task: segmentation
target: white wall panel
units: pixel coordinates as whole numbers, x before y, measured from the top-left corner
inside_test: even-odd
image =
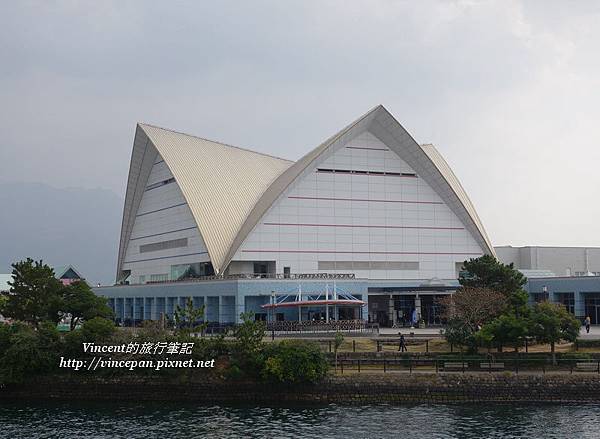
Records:
[[[318,160],[312,168],[306,170],[284,193],[258,223],[235,255],[234,260],[276,260],[278,273],[282,272],[284,266],[290,266],[293,273],[318,273],[318,261],[402,261],[419,263],[419,270],[357,270],[356,276],[377,279],[429,279],[434,277],[450,279],[455,277],[455,263],[483,254],[482,250],[454,213],[445,205],[433,189],[419,177],[405,176],[317,172],[318,168],[415,174],[408,165],[370,133],[366,132]]]
[[[146,276],[147,281],[152,274],[170,274],[172,265],[200,262],[206,262],[210,260],[203,239],[199,233],[194,219],[177,183],[173,182],[156,188],[145,191],[141,200],[125,256],[124,270],[131,270],[130,283],[139,283],[139,276]],[[183,247],[140,253],[140,245],[156,243],[179,238],[188,238],[188,245]],[[146,187],[159,182],[170,179],[172,175],[159,156],[150,174]]]

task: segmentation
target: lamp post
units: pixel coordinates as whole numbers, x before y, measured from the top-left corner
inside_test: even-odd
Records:
[[[271,305],[272,303],[271,312],[271,322],[274,323],[275,321],[275,308],[276,298],[275,291],[272,291],[271,294]]]

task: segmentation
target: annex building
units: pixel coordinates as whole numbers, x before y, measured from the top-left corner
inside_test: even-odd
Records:
[[[115,286],[95,288],[96,293],[107,297],[119,321],[126,324],[172,316],[175,307],[191,297],[195,306],[204,306],[207,321],[224,324],[237,322],[241,312],[249,311],[258,319],[278,321],[366,320],[386,325],[422,318],[429,324],[440,323],[435,297],[455,291],[463,260],[495,252],[475,209],[456,176],[434,146],[418,144],[384,106],[377,106],[295,162],[145,124],[136,126],[123,215]]]

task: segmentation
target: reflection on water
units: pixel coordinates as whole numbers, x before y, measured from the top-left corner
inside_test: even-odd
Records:
[[[477,405],[343,406],[334,405],[307,407],[198,406],[193,404],[155,403],[58,403],[41,402],[29,403],[0,401],[0,437],[15,438],[93,437],[97,438],[198,437],[222,438],[237,437],[286,437],[355,438],[376,437],[447,438],[591,438],[600,437],[600,405],[587,404],[575,405],[524,404],[494,405],[482,403]]]

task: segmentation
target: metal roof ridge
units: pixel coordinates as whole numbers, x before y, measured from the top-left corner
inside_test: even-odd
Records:
[[[195,135],[183,132],[168,128],[162,127],[152,124],[142,122],[138,122],[137,125],[143,127],[145,126],[169,132],[176,134],[182,135],[217,144],[224,146],[229,147],[256,154],[287,162],[291,164],[295,163],[294,161],[280,157],[270,154],[260,152],[247,148],[237,146],[226,143],[219,141],[209,139]]]

